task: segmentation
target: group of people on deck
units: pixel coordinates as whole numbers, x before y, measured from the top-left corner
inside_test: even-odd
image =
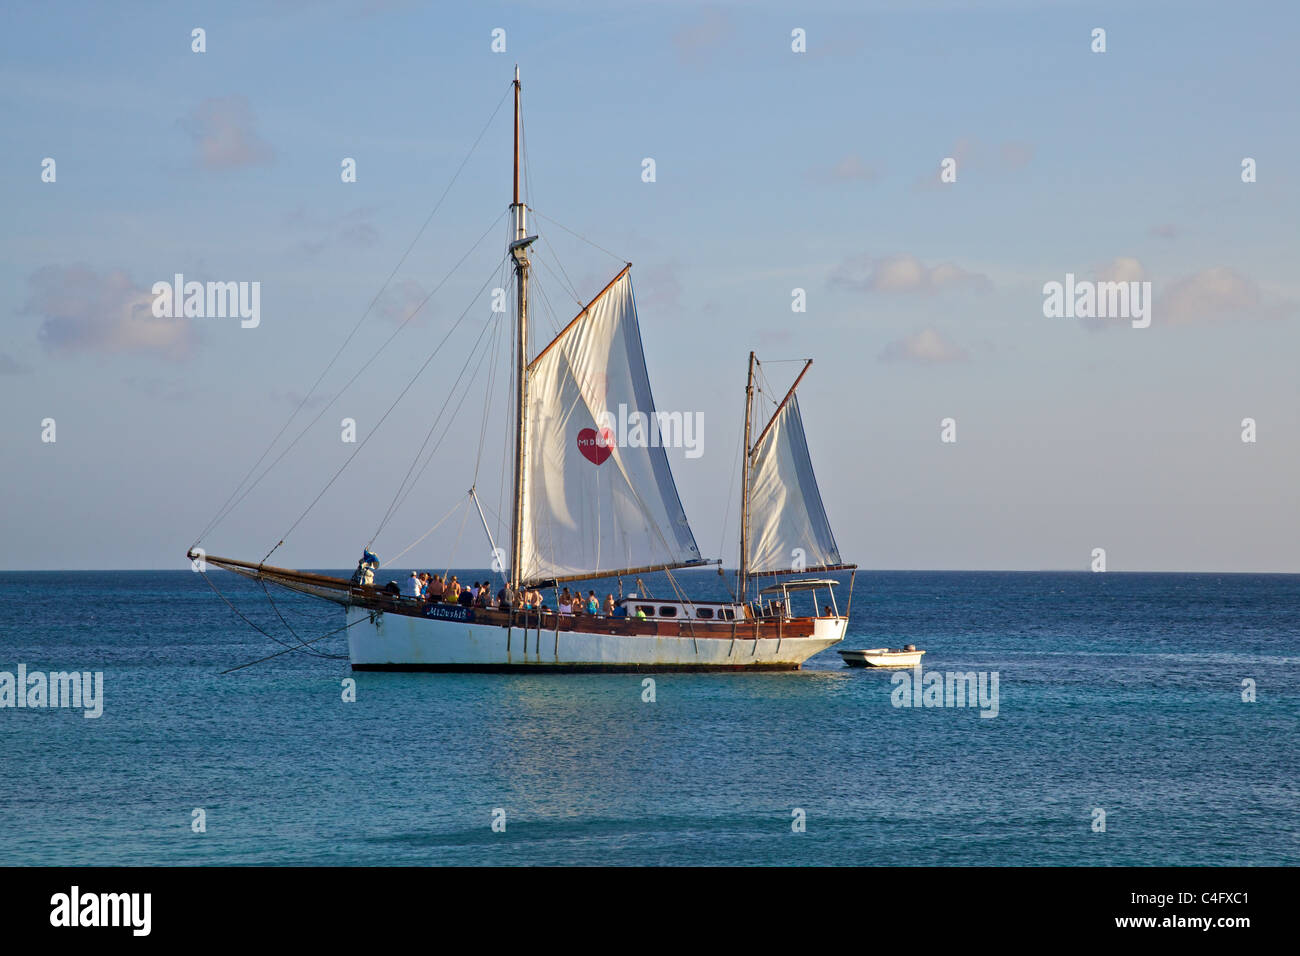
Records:
[[[579,589],[571,593],[566,586],[558,597],[558,612],[561,616],[582,615],[616,617],[626,616],[626,610],[617,604],[612,594],[607,595],[603,606],[594,591],[589,591],[585,599]]]
[[[440,603],[453,604],[468,608],[473,607],[485,608],[493,606],[488,582],[475,582],[472,586],[460,584],[457,575],[450,575],[444,579],[442,575],[430,572],[422,573],[412,571],[400,591],[402,596],[420,600],[432,604]]]
[[[400,590],[401,596],[431,604],[442,603],[453,604],[468,608],[485,608],[510,609],[551,613],[543,594],[536,588],[513,588],[507,582],[493,598],[488,582],[476,582],[471,586],[460,585],[456,575],[443,576],[429,572],[423,573],[412,571]],[[619,618],[627,616],[627,608],[616,602],[613,594],[608,594],[602,604],[592,589],[585,598],[580,590],[572,591],[566,586],[558,596],[556,612],[561,616],[601,616]],[[643,619],[645,615],[639,612],[638,617]]]

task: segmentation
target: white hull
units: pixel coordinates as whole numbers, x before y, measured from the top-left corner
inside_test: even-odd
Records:
[[[879,649],[855,650],[850,649],[837,651],[849,666],[891,667],[912,667],[920,664],[921,658],[926,652],[922,650],[912,651],[896,651],[885,648]]]
[[[357,670],[489,671],[494,670],[646,670],[797,669],[809,658],[842,640],[848,621],[831,617],[815,619],[813,636],[797,638],[746,638],[742,624],[735,638],[619,635],[513,627],[441,620],[372,611],[359,607],[347,608],[351,666]]]

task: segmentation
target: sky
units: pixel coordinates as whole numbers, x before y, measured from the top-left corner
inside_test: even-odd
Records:
[[[1120,2],[546,3],[450,5],[352,0],[332,3],[8,4],[0,14],[0,244],[0,527],[3,569],[175,568],[274,439],[273,468],[200,541],[209,553],[257,561],[281,540],[273,565],[351,568],[367,541],[395,565],[486,567],[489,545],[465,492],[474,483],[498,543],[506,537],[508,318],[491,311],[491,289],[502,285],[511,171],[510,83],[518,63],[523,85],[527,200],[539,238],[533,300],[534,353],[629,261],[657,407],[702,415],[702,454],[668,453],[701,552],[735,566],[739,503],[736,475],[748,351],[762,359],[766,409],[813,358],[798,395],[821,492],[844,559],[872,569],[1089,569],[1103,548],[1107,571],[1300,571],[1300,240],[1295,160],[1300,153],[1300,12],[1293,3]],[[180,272],[187,280],[260,283],[259,324],[228,317],[153,318],[153,287]],[[1044,284],[1076,280],[1150,283],[1150,321],[1046,316]],[[449,395],[454,416],[429,468],[417,456]],[[343,442],[344,418],[355,420],[358,443]]]

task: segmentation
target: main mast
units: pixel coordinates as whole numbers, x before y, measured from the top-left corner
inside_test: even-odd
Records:
[[[514,160],[512,209],[515,225],[515,236],[509,247],[513,259],[516,279],[517,324],[516,353],[516,407],[515,412],[516,436],[510,584],[517,588],[521,582],[523,531],[523,494],[527,384],[527,297],[529,268],[528,247],[535,238],[526,236],[526,208],[520,198],[520,146],[522,127],[520,103],[521,89],[518,66],[516,66],[514,84]]]

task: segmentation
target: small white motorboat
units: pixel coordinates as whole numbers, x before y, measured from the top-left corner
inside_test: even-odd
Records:
[[[891,649],[887,648],[838,650],[845,663],[850,666],[875,667],[912,667],[920,664],[921,658],[926,652],[910,644],[901,649]]]

